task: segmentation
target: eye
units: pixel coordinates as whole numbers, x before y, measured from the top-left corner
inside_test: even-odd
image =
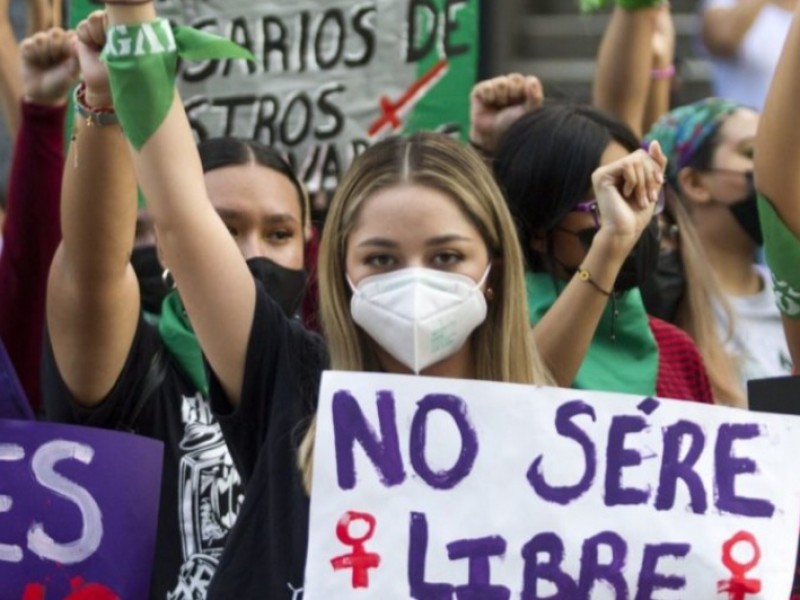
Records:
[[[374,254],[366,257],[363,263],[375,268],[383,269],[390,268],[396,265],[394,257],[388,254]]]
[[[277,229],[269,232],[265,234],[265,240],[275,243],[282,243],[286,242],[294,237],[294,232],[290,230],[286,229]]]
[[[232,237],[237,237],[239,234],[239,229],[234,226],[226,223],[225,225]]]
[[[432,261],[434,266],[444,268],[453,266],[463,261],[464,257],[461,253],[453,251],[443,251],[435,254]]]

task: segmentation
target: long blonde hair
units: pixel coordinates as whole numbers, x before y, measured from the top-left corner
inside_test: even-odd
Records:
[[[418,133],[406,138],[400,137],[389,138],[370,148],[355,161],[340,184],[329,210],[321,242],[319,270],[320,316],[328,343],[331,369],[350,371],[380,371],[367,337],[353,322],[350,311],[350,292],[346,279],[346,251],[348,239],[362,206],[379,191],[401,184],[418,184],[437,190],[452,198],[481,234],[494,264],[489,282],[495,293],[493,301],[489,302],[487,318],[470,337],[475,353],[477,379],[532,384],[553,384],[533,344],[529,329],[524,281],[523,256],[513,221],[505,201],[488,168],[473,150],[442,134]],[[312,423],[300,447],[298,460],[306,488],[310,489],[315,422]]]
[[[717,404],[744,408],[748,405],[742,387],[738,361],[724,348],[724,342],[732,337],[734,316],[729,303],[719,289],[704,252],[700,238],[682,199],[676,193],[667,193],[667,211],[677,225],[678,246],[686,278],[686,291],[677,311],[676,324],[692,337],[703,359],[710,382],[714,399]],[[718,321],[713,310],[715,304],[722,311],[725,328],[724,335],[720,335]]]

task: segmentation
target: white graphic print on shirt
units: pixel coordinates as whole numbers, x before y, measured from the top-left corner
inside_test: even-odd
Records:
[[[205,598],[208,586],[217,566],[228,534],[233,526],[242,503],[244,493],[240,478],[223,438],[219,423],[214,419],[207,400],[199,394],[194,397],[184,397],[182,404],[182,419],[185,425],[185,432],[180,447],[184,454],[181,459],[179,470],[179,518],[183,548],[184,563],[181,568],[177,586],[166,600],[195,600]]]

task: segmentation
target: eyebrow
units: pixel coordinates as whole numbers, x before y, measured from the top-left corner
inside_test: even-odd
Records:
[[[297,223],[298,221],[294,216],[288,213],[278,213],[274,214],[268,215],[262,219],[262,222],[272,224],[280,224],[290,222]],[[233,220],[245,218],[245,216],[242,212],[225,208],[220,208],[216,210],[220,217],[224,219],[231,219]]]
[[[468,237],[456,234],[450,234],[427,239],[424,244],[428,247],[433,247],[455,242],[469,242],[473,240]],[[386,248],[398,248],[398,243],[386,238],[374,237],[376,238],[370,238],[360,243],[358,247],[364,247],[368,246]]]

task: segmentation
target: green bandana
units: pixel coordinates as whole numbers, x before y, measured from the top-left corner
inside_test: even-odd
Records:
[[[204,396],[208,396],[208,382],[204,366],[202,353],[195,334],[186,315],[184,307],[177,291],[173,290],[164,298],[161,316],[158,326],[160,336],[171,355],[175,358],[197,388]]]
[[[626,10],[635,10],[657,6],[663,4],[665,0],[616,0],[615,4]],[[586,13],[593,12],[604,8],[609,4],[609,0],[580,0],[580,8],[581,12]]]
[[[658,347],[649,326],[649,322],[638,288],[619,295],[615,304],[609,301],[580,369],[573,383],[573,388],[600,391],[617,392],[652,396],[656,395],[656,381],[659,363]],[[554,303],[565,284],[561,281],[555,282],[550,274],[527,272],[526,279],[529,317],[532,325],[538,322]],[[614,317],[614,307],[619,315]]]
[[[220,59],[224,58],[254,60],[253,56],[249,51],[226,39],[188,27],[177,27],[173,29],[167,20],[159,19],[153,22],[134,25],[119,25],[110,27],[107,33],[107,41],[102,56],[108,67],[110,84],[116,112],[125,134],[135,149],[139,150],[160,126],[172,105],[178,56],[191,60]]]

